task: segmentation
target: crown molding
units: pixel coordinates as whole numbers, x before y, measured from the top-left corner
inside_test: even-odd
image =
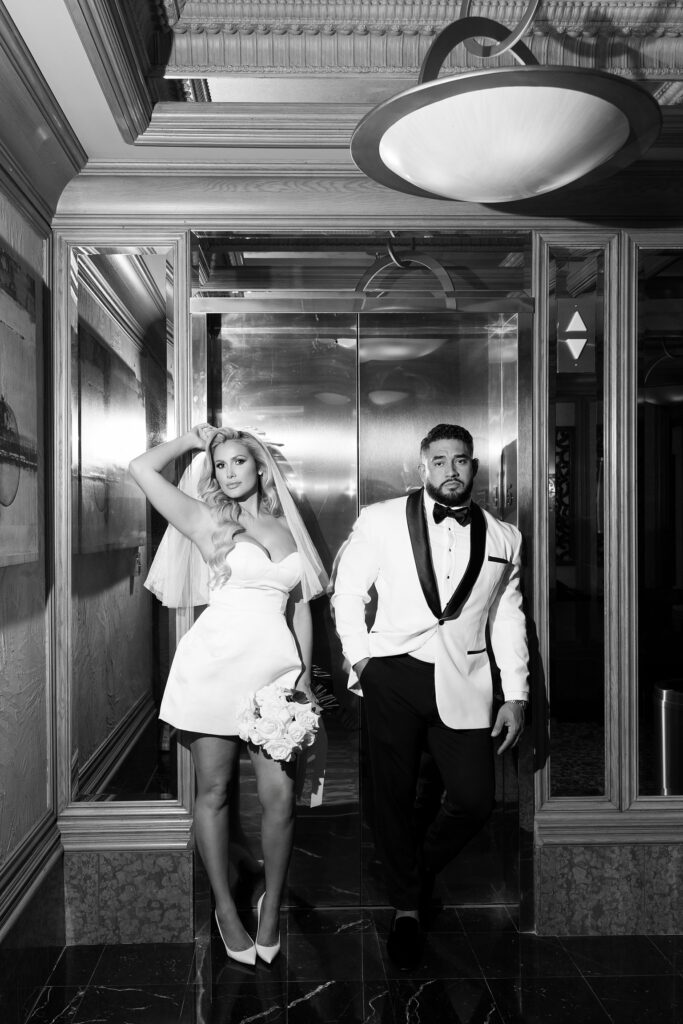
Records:
[[[148,54],[153,42],[158,52],[166,52],[160,40],[170,38],[167,14],[172,8],[130,0],[64,0],[123,139],[131,144],[147,129],[155,101],[175,99],[187,92],[177,83],[152,72]],[[182,3],[173,5],[182,11]]]
[[[90,294],[107,315],[141,351],[145,348],[145,341],[149,325],[141,323],[131,310],[128,304],[119,297],[111,282],[91,260],[83,259],[79,265],[79,282]],[[164,298],[160,292],[142,257],[131,254],[128,258],[135,273],[138,285],[150,302],[157,310],[160,319],[166,320],[167,312]]]
[[[235,230],[394,230],[500,227],[519,228],[594,225],[643,227],[663,224],[683,227],[683,180],[680,163],[667,160],[640,161],[617,174],[583,189],[568,189],[524,202],[493,206],[407,196],[373,183],[352,166],[320,161],[309,166],[306,155],[293,167],[289,160],[280,168],[253,164],[212,166],[210,172],[194,164],[170,173],[149,169],[124,173],[120,163],[107,169],[103,166],[72,181],[63,194],[54,224],[62,230],[125,224],[134,231],[190,226],[196,230],[228,228]]]
[[[345,32],[316,29],[305,33],[277,32],[274,27],[261,25],[257,29],[186,32],[174,32],[168,58],[151,69],[153,74],[175,77],[207,77],[228,73],[320,74],[387,73],[417,74],[436,33],[426,29],[407,32],[383,28],[371,31],[355,28]],[[590,32],[556,31],[546,34],[535,32],[525,40],[538,62],[545,65],[586,67],[621,73],[637,78],[646,70],[654,79],[683,78],[683,33],[639,34],[610,31]],[[443,66],[452,74],[482,67],[481,60],[461,47],[456,49]],[[497,66],[511,66],[515,60],[509,53],[497,59]]]
[[[138,145],[167,146],[195,146],[231,148],[324,148],[347,149],[355,126],[371,106],[358,104],[274,103],[244,103],[178,104],[169,103],[156,105],[149,127],[137,141]]]
[[[4,6],[0,1],[0,89],[3,99],[0,109],[0,187],[43,235],[48,228],[63,188],[87,162],[87,156]]]
[[[272,102],[250,103],[237,102],[201,104],[161,103],[156,105],[149,127],[137,140],[139,146],[169,146],[218,147],[222,149],[259,148],[277,150],[301,148],[339,150],[348,150],[353,132],[359,121],[373,107],[372,103],[276,103]],[[661,159],[670,151],[683,155],[683,107],[663,107],[663,130],[650,152],[652,158]]]
[[[318,3],[267,2],[237,3],[220,0],[189,0],[172,26],[170,53],[166,36],[163,62],[159,60],[154,73],[190,77],[242,71],[248,73],[262,72],[323,74],[362,71],[417,72],[435,35],[459,16],[460,4],[428,2]],[[683,6],[660,0],[609,0],[605,2],[548,0],[538,13],[526,40],[540,63],[615,69],[638,77],[641,69],[659,70],[661,79],[679,74],[683,63]],[[512,28],[522,20],[527,4],[525,0],[491,0],[472,4],[470,14],[495,20]],[[481,60],[458,46],[446,65],[452,73],[481,67]],[[499,59],[501,65],[513,63],[509,54]]]
[[[15,157],[0,138],[0,190],[41,236],[48,236],[51,218],[54,211],[26,172],[18,166]]]
[[[346,29],[361,26],[368,30],[389,26],[396,30],[418,30],[422,28],[436,31],[459,17],[461,6],[459,0],[444,3],[437,0],[348,0],[340,2],[333,0],[255,0],[243,3],[235,0],[163,0],[164,5],[179,16],[172,19],[179,30],[219,30],[224,27],[255,28],[271,23],[279,31],[301,32],[319,27]],[[541,31],[551,25],[554,29],[601,28],[620,28],[627,31],[650,28],[654,22],[670,31],[683,27],[683,13],[679,4],[666,0],[545,0],[533,23]],[[521,21],[529,0],[473,0],[470,16],[486,17],[513,26]]]
[[[357,179],[362,176],[346,155],[342,162],[323,152],[306,154],[305,163],[301,157],[278,159],[271,165],[260,159],[238,159],[229,163],[222,160],[206,161],[198,165],[196,161],[186,162],[148,161],[142,162],[127,160],[91,160],[79,176],[80,181],[101,177],[126,179],[131,178],[143,180],[147,178],[172,180],[178,178],[190,180],[194,176],[207,182],[214,178],[257,178],[268,179],[285,177],[304,178],[326,178],[347,175]]]
[[[131,143],[148,127],[152,111],[152,101],[145,76],[148,69],[141,62],[140,46],[130,29],[130,18],[125,15],[119,0],[65,0],[66,4],[91,64],[124,140]]]

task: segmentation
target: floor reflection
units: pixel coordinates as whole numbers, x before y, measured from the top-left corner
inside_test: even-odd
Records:
[[[651,1022],[655,1024],[679,1024],[683,1005],[683,938],[646,936],[559,938],[519,934],[513,909],[505,906],[443,908],[434,918],[422,967],[409,978],[395,970],[384,954],[384,940],[390,917],[383,908],[292,908],[283,915],[283,953],[271,966],[260,962],[255,969],[227,961],[217,934],[209,934],[207,944],[71,947],[62,951],[44,989],[25,994],[30,1007],[3,1002],[3,1024],[45,1024],[49,1021],[167,1024],[247,1024],[254,1022],[365,1024],[510,1024],[515,1021],[535,1024]]]

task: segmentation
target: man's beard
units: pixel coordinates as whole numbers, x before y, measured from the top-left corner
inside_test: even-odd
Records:
[[[425,489],[428,495],[434,500],[448,507],[454,507],[461,506],[467,503],[470,499],[473,487],[474,479],[472,479],[468,485],[455,491],[445,491],[446,482],[438,487],[428,482],[425,482]]]

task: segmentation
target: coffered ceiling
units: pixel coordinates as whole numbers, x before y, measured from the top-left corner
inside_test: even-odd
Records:
[[[66,0],[66,4],[125,141],[144,146],[300,148],[347,150],[354,124],[375,104],[416,83],[421,62],[436,34],[465,11],[513,28],[524,16],[528,0],[473,0],[469,2],[335,2],[254,0],[249,3],[209,0]],[[666,108],[681,108],[666,119],[671,127],[683,113],[683,4],[670,0],[543,0],[525,40],[539,63],[602,69],[639,82]],[[487,63],[460,44],[451,54],[445,69],[452,73],[493,63],[508,64],[514,60],[509,52]]]

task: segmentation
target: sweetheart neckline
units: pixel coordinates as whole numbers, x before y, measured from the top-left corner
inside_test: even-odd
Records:
[[[255,541],[236,541],[234,544],[234,548],[241,546],[249,546],[256,549],[258,551],[273,565],[279,565],[294,555],[298,554],[298,550],[296,549],[277,561],[272,559],[272,558],[265,548]]]

